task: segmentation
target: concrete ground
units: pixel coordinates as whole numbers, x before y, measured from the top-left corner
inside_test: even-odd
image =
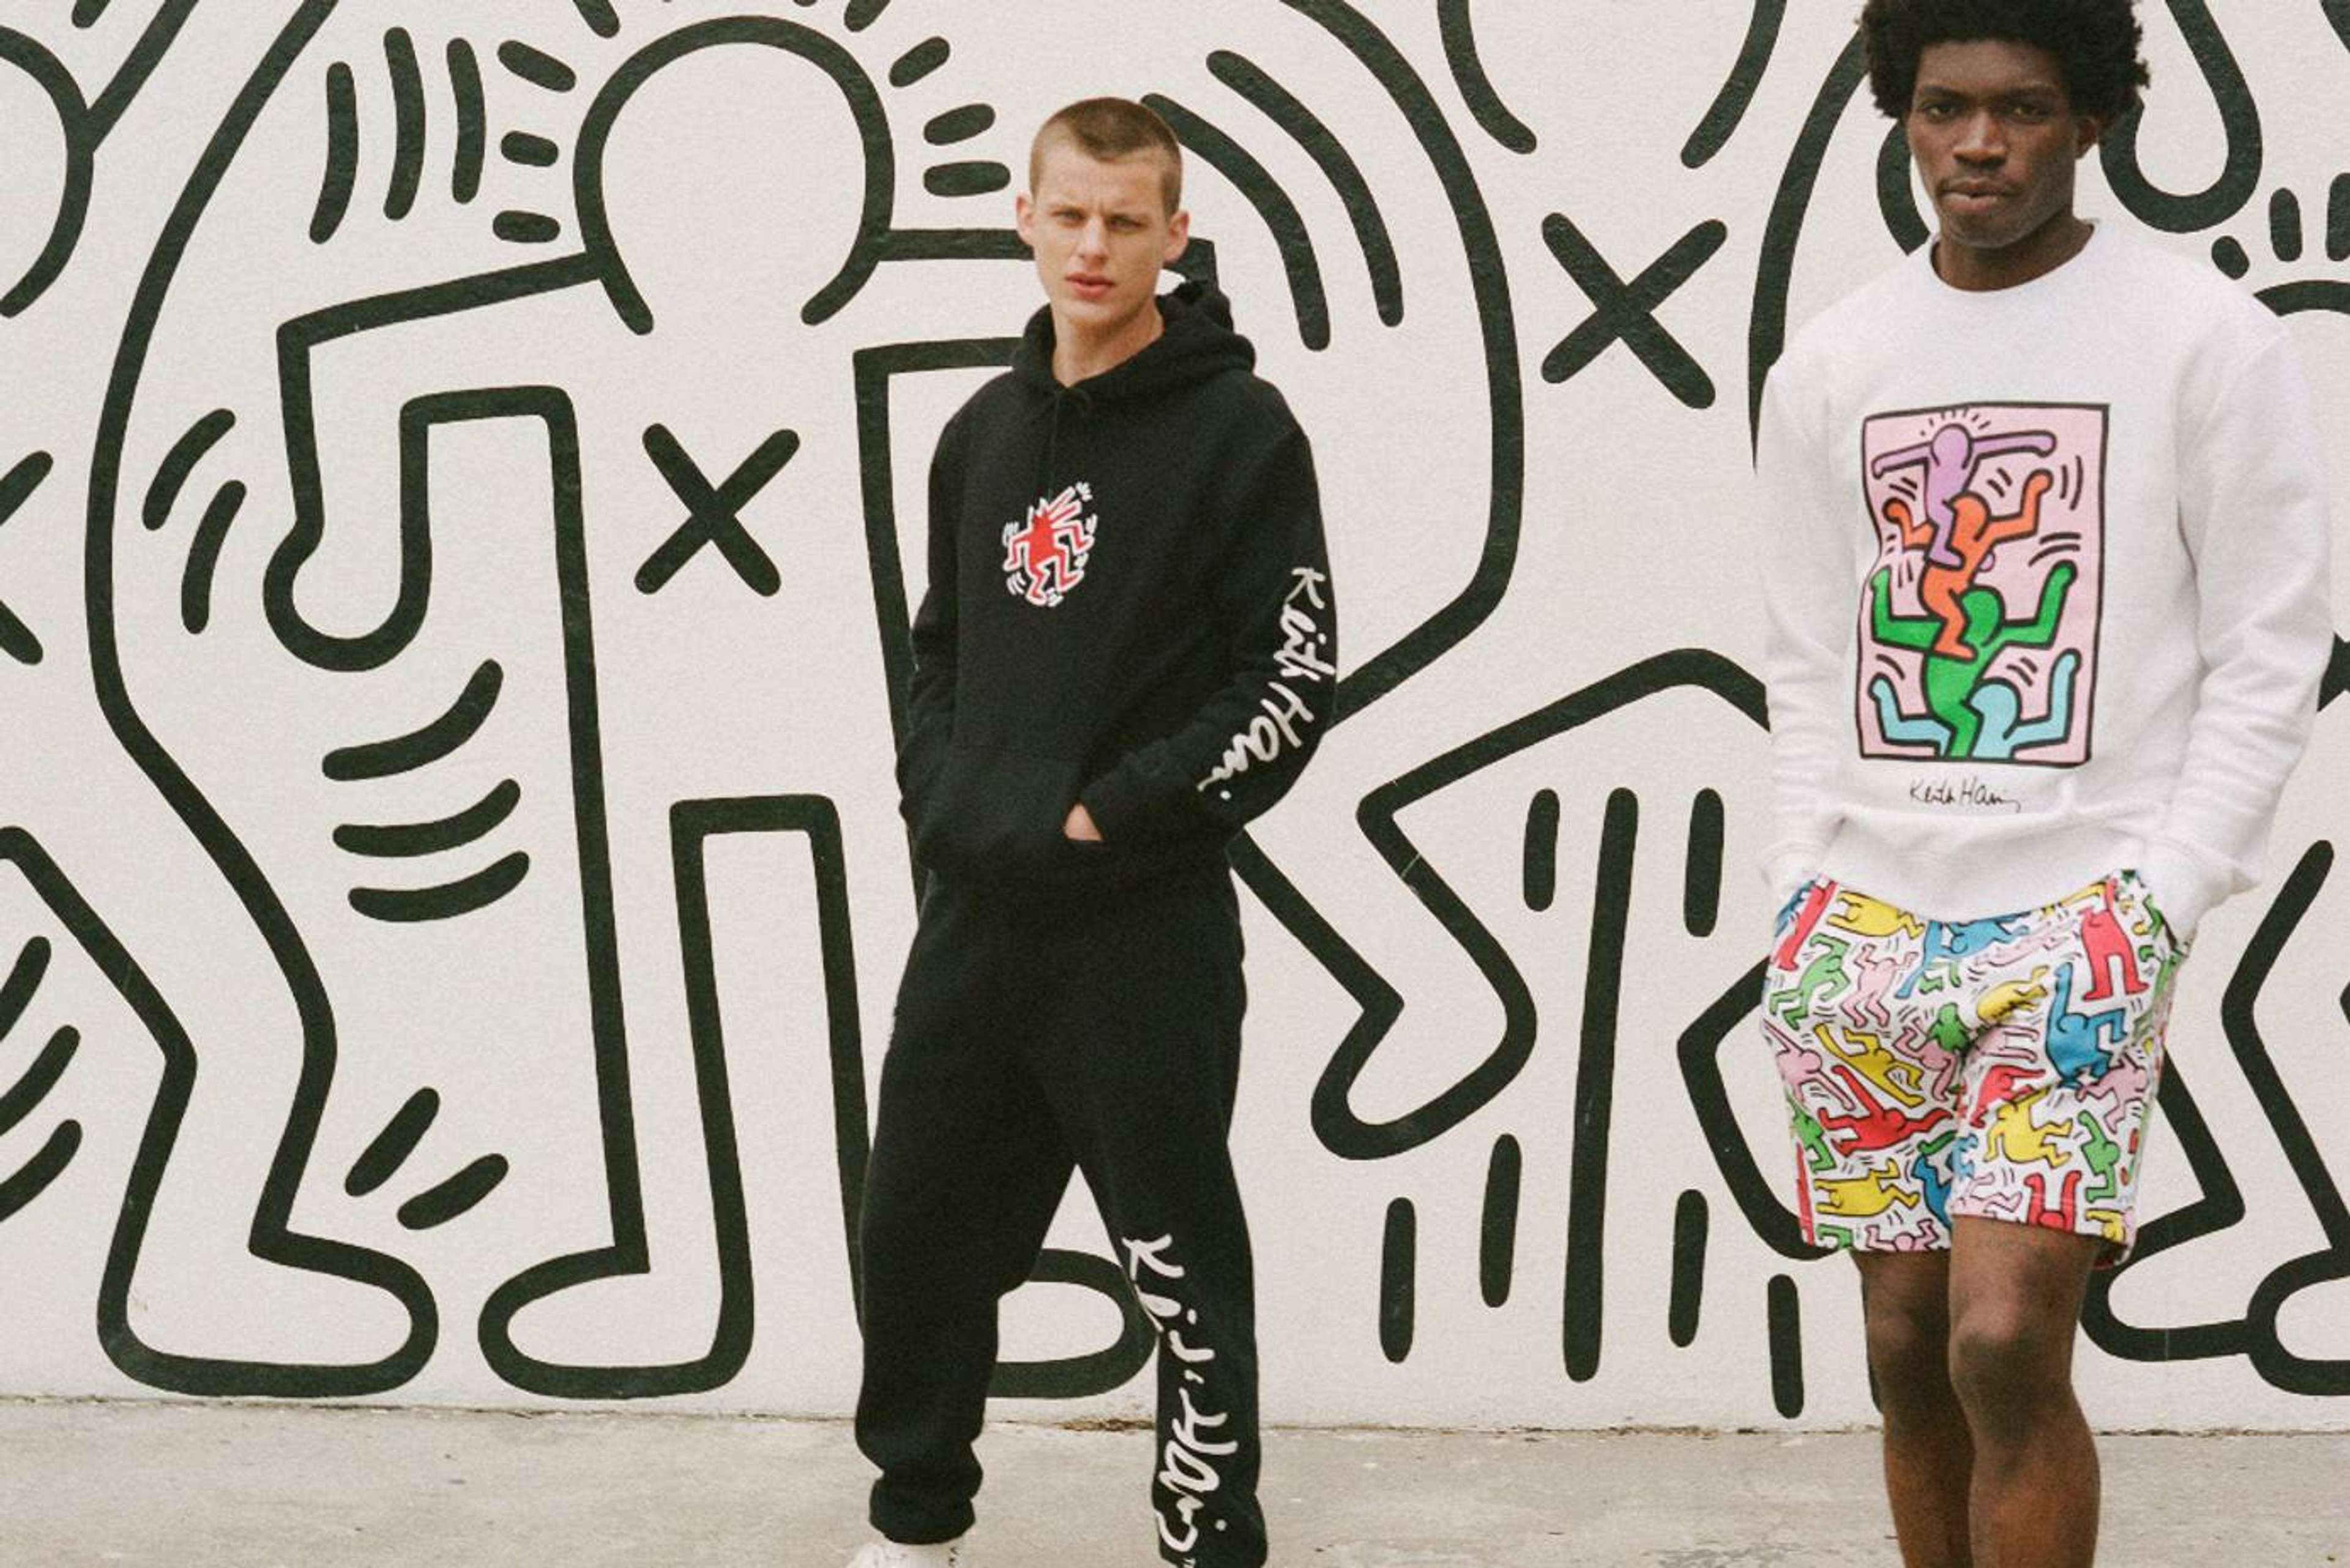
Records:
[[[291,1406],[0,1402],[0,1563],[14,1568],[108,1564],[467,1567],[477,1564],[743,1564],[836,1568],[858,1541],[866,1469],[841,1424],[656,1415],[518,1415]],[[1276,1431],[1267,1438],[1264,1496],[1275,1532],[1274,1564],[1303,1568],[1837,1568],[1898,1564],[1877,1489],[1874,1436]],[[2112,1437],[2105,1440],[2107,1568],[2301,1568],[2350,1562],[2350,1436]],[[1142,1432],[993,1428],[981,1449],[991,1472],[978,1535],[982,1568],[1147,1568],[1153,1563],[1143,1502],[1149,1441]]]

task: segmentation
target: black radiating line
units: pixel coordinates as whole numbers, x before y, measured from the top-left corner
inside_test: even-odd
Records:
[[[2251,271],[2251,258],[2240,242],[2229,235],[2221,235],[2212,242],[2211,252],[2214,263],[2223,274],[2233,279],[2241,280]]]
[[[496,57],[502,66],[515,76],[551,91],[568,92],[577,86],[576,71],[561,60],[518,40],[505,40],[497,47]]]
[[[1693,1342],[1700,1325],[1710,1220],[1709,1205],[1703,1194],[1696,1189],[1685,1189],[1676,1204],[1671,1254],[1671,1269],[1668,1322],[1669,1335],[1676,1346],[1685,1348]]]
[[[436,1118],[441,1102],[436,1091],[427,1085],[412,1094],[351,1165],[343,1187],[348,1196],[362,1197],[379,1189],[411,1156]]]
[[[972,103],[951,109],[933,117],[923,127],[924,140],[933,146],[951,145],[975,138],[993,127],[996,118],[995,109],[984,103]]]
[[[560,237],[562,230],[558,220],[547,215],[521,210],[509,210],[499,213],[493,222],[493,233],[499,239],[520,244],[547,244]]]
[[[1360,169],[1337,139],[1306,106],[1243,56],[1219,49],[1209,57],[1210,71],[1287,131],[1312,157],[1336,191],[1355,227],[1369,269],[1375,302],[1380,319],[1388,326],[1399,325],[1404,313],[1399,264],[1384,217]]]
[[[1706,787],[1694,797],[1691,809],[1684,882],[1684,925],[1690,935],[1701,938],[1711,936],[1718,920],[1723,864],[1725,815],[1723,801],[1717,792]]]
[[[892,87],[907,88],[929,76],[946,63],[951,56],[951,47],[946,39],[935,36],[922,41],[905,52],[889,67],[888,77]]]
[[[2329,259],[2335,262],[2350,260],[2350,172],[2336,176],[2329,189],[2326,253]],[[2345,0],[2345,6],[2350,6],[2350,0]]]
[[[965,197],[989,194],[1006,189],[1011,183],[1011,171],[1005,164],[992,161],[974,161],[945,163],[926,169],[923,177],[923,187],[932,194],[943,197]]]
[[[1530,910],[1545,911],[1553,905],[1556,887],[1556,866],[1561,806],[1557,792],[1545,788],[1536,792],[1529,803],[1523,832],[1522,877],[1523,898]]]
[[[1638,818],[1638,800],[1631,791],[1620,788],[1610,793],[1603,821],[1584,1001],[1580,1060],[1576,1075],[1561,1346],[1566,1371],[1573,1381],[1588,1381],[1599,1369],[1604,1314],[1605,1226],[1617,1023]]]
[[[2350,317],[2350,282],[2334,279],[2305,279],[2291,283],[2273,285],[2255,291],[2255,297],[2278,316],[2290,316],[2305,311],[2322,311]]]
[[[1773,1404],[1781,1417],[1792,1419],[1803,1413],[1805,1398],[1800,1323],[1800,1301],[1795,1282],[1790,1275],[1779,1274],[1772,1276],[1766,1288],[1768,1341]]]
[[[452,196],[458,203],[469,203],[478,196],[485,157],[486,136],[484,98],[478,59],[468,39],[452,38],[446,47],[446,61],[452,83],[457,121],[456,140],[452,176]]]
[[[369,918],[391,923],[413,923],[450,919],[478,911],[505,896],[525,878],[530,863],[527,853],[516,850],[473,874],[456,881],[417,889],[352,888],[348,900],[356,911]]]
[[[587,26],[599,36],[608,38],[617,35],[620,28],[620,21],[608,0],[573,0],[573,5]]]
[[[52,957],[51,945],[46,937],[36,935],[26,940],[4,981],[0,981],[0,1037],[5,1037],[16,1025],[39,986]]]
[[[2290,263],[2299,261],[2303,254],[2304,233],[2299,200],[2290,189],[2280,188],[2272,193],[2270,208],[2270,225],[2272,246],[2279,260]]]
[[[396,1212],[400,1222],[410,1230],[422,1230],[439,1226],[462,1216],[486,1198],[504,1179],[510,1167],[503,1156],[490,1155],[478,1158],[451,1177],[402,1203]]]
[[[1500,1307],[1507,1302],[1513,1279],[1514,1251],[1522,1189],[1523,1154],[1516,1138],[1505,1134],[1497,1138],[1490,1158],[1485,1188],[1480,1241],[1480,1282],[1482,1298],[1489,1307]]]
[[[403,219],[411,210],[421,185],[426,132],[423,85],[412,38],[405,29],[394,26],[386,32],[383,42],[387,65],[391,80],[395,112],[395,155],[384,208],[387,219]]]
[[[1785,14],[1785,0],[1758,0],[1738,56],[1727,79],[1681,151],[1680,159],[1686,167],[1696,170],[1711,161],[1734,134],[1749,108],[1773,53]]]
[[[5,1135],[32,1112],[55,1086],[72,1062],[80,1044],[78,1030],[68,1024],[56,1030],[36,1057],[15,1085],[0,1095],[0,1135]]]
[[[500,155],[506,161],[515,164],[534,167],[553,166],[560,158],[559,145],[549,139],[528,132],[509,131],[500,140]]]
[[[1478,56],[1467,0],[1439,0],[1440,30],[1449,67],[1473,119],[1497,143],[1521,155],[1535,151],[1536,135],[1507,109],[1493,88]]]
[[[343,824],[334,828],[332,837],[337,846],[351,853],[381,857],[406,857],[435,853],[475,842],[503,823],[520,801],[519,784],[509,777],[472,805],[445,818],[413,824],[386,825]]]
[[[43,645],[28,626],[4,604],[0,604],[0,650],[27,667],[39,664],[45,656]]]
[[[887,9],[891,0],[850,0],[844,15],[844,26],[850,32],[859,32],[871,26]]]
[[[8,521],[37,488],[54,468],[54,458],[46,451],[35,451],[20,460],[0,477],[0,525]]]
[[[1312,242],[1295,203],[1259,161],[1219,130],[1164,95],[1149,94],[1142,101],[1168,121],[1179,139],[1226,178],[1253,206],[1266,224],[1282,256],[1298,317],[1302,342],[1310,351],[1326,348],[1330,339],[1329,309]]]
[[[213,583],[218,559],[229,530],[248,492],[241,482],[232,480],[221,485],[201,518],[182,575],[181,602],[183,627],[191,633],[202,633],[208,626]]]
[[[0,1221],[5,1221],[41,1195],[63,1171],[79,1147],[82,1136],[79,1123],[69,1120],[60,1124],[42,1148],[18,1171],[0,1182]]]
[[[233,411],[222,407],[200,418],[174,442],[161,463],[143,502],[142,519],[149,531],[159,530],[167,523],[179,494],[197,462],[236,422]],[[0,493],[0,516],[5,514],[5,493]]]
[[[18,462],[0,480],[0,524],[5,524],[53,469],[54,460],[48,452],[36,451]],[[4,604],[0,604],[0,650],[27,666],[38,665],[45,654],[37,636]]]
[[[309,235],[314,244],[324,244],[334,235],[346,215],[355,185],[358,151],[358,131],[355,80],[348,64],[338,60],[329,66],[326,79],[328,119],[327,159],[318,201],[310,223]]]
[[[1887,228],[1906,254],[1913,254],[1931,238],[1928,224],[1918,210],[1914,190],[1914,161],[1908,147],[1905,124],[1898,122],[1891,126],[1879,150],[1875,175],[1879,210]]]
[[[101,19],[112,0],[76,0],[70,20],[77,28],[88,28]]]
[[[1396,1198],[1387,1210],[1382,1251],[1378,1317],[1378,1334],[1383,1355],[1392,1364],[1401,1364],[1411,1351],[1415,1327],[1416,1267],[1416,1210],[1409,1199]]]
[[[450,709],[416,731],[380,741],[359,743],[333,750],[321,762],[325,776],[340,781],[385,777],[412,771],[450,754],[472,738],[494,706],[502,686],[503,670],[494,660],[484,660]]]

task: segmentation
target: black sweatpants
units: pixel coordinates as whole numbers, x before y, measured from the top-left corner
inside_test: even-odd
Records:
[[[1259,1466],[1252,1258],[1227,1144],[1244,1002],[1237,904],[1228,871],[1220,865],[1077,904],[976,892],[933,878],[924,897],[885,1065],[860,1227],[864,1378],[856,1421],[859,1447],[883,1472],[871,1491],[871,1521],[888,1538],[913,1544],[952,1539],[971,1526],[982,1471],[972,1451],[997,1352],[997,1302],[1027,1277],[1074,1168],[1083,1172],[1106,1220],[1116,1256],[1159,1335],[1157,1434],[1151,1492],[1163,1558],[1199,1568],[1260,1568],[1268,1548],[1256,1491]]]

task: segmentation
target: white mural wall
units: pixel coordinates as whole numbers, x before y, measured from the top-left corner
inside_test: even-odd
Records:
[[[998,365],[1038,292],[1009,223],[1030,128],[1076,96],[1147,94],[1189,146],[1193,273],[1216,276],[1315,440],[1349,651],[1342,721],[1300,788],[1239,847],[1253,995],[1236,1143],[1257,1237],[1269,1419],[1314,1423],[1837,1425],[1869,1417],[1852,1270],[1796,1241],[1786,1129],[1753,1009],[1771,911],[1757,875],[1765,742],[1748,462],[1752,400],[1790,327],[1923,238],[1901,151],[1861,90],[1849,0],[21,0],[0,13],[0,1393],[354,1397],[519,1405],[647,1398],[669,1407],[841,1414],[854,1397],[853,1215],[914,881],[889,781],[932,436]],[[2350,1427],[2350,876],[2335,865],[2350,772],[2350,703],[2332,701],[2278,829],[2267,885],[2214,915],[2186,972],[2138,1259],[2095,1291],[2082,1368],[2094,1417],[2116,1426]],[[2153,107],[2085,170],[2085,208],[2220,266],[2293,321],[2334,435],[2350,451],[2350,192],[2336,111],[2350,86],[2350,10],[2336,0],[2148,0]],[[1141,1412],[1148,1340],[1080,1189],[1006,1321],[1003,1413]]]

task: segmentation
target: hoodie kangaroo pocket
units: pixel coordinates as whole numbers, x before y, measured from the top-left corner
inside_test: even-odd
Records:
[[[1107,852],[1106,845],[1076,843],[1065,836],[1065,822],[1077,798],[1082,767],[1077,761],[952,743],[927,796],[913,841],[916,859],[951,877],[989,882],[1049,883],[1080,877]]]

